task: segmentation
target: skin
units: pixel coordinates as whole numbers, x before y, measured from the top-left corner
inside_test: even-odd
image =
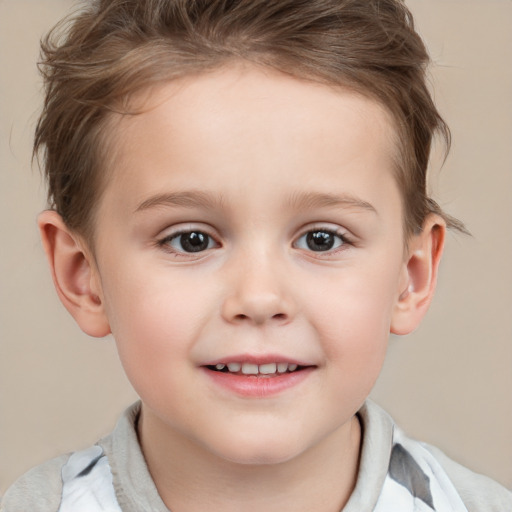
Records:
[[[142,115],[122,118],[112,143],[116,149],[111,178],[105,187],[96,216],[94,255],[79,236],[69,231],[55,212],[44,212],[38,220],[59,296],[84,331],[96,337],[113,333],[124,369],[143,403],[139,435],[150,472],[167,507],[178,512],[206,510],[289,510],[341,510],[356,482],[361,431],[356,414],[374,384],[384,361],[389,333],[404,334],[414,329],[423,317],[433,293],[445,229],[441,218],[429,216],[420,235],[404,241],[402,201],[393,173],[394,129],[386,110],[372,100],[350,92],[294,79],[274,71],[247,66],[235,66],[161,86]],[[269,396],[244,396],[219,385],[204,366],[213,362],[266,357],[308,365],[308,375],[297,384]],[[207,242],[206,249],[188,253],[179,234],[201,232]],[[322,234],[335,244],[329,251],[309,246],[307,233]]]

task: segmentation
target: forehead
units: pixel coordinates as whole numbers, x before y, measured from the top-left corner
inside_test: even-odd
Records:
[[[187,189],[206,186],[224,196],[235,195],[247,187],[256,187],[258,180],[269,191],[281,192],[287,185],[291,195],[302,194],[308,186],[315,187],[315,178],[322,172],[327,175],[343,176],[345,171],[352,169],[352,181],[372,180],[391,177],[395,152],[395,131],[389,114],[379,103],[354,92],[294,78],[273,70],[246,65],[240,65],[220,69],[210,73],[186,77],[143,92],[134,100],[141,113],[137,115],[119,117],[111,143],[114,149],[112,177],[105,192],[112,194],[122,187],[139,205],[150,194],[164,193],[173,188]]]
[[[332,140],[340,126],[337,122],[340,114],[346,117],[348,107],[355,117],[359,116],[375,127],[371,134],[377,134],[392,149],[396,141],[393,117],[379,102],[363,94],[342,86],[332,86],[309,80],[298,78],[270,68],[241,62],[222,67],[213,71],[188,75],[154,87],[144,89],[132,98],[130,110],[140,114],[133,116],[121,116],[122,129],[127,131],[140,129],[162,117],[162,106],[168,105],[167,112],[172,111],[172,118],[168,117],[167,128],[173,120],[177,123],[186,119],[186,125],[180,127],[195,129],[198,136],[223,128],[223,121],[230,124],[237,122],[245,127],[244,133],[253,128],[260,129],[265,122],[268,128],[279,129],[287,124],[289,129],[293,125],[296,132],[314,122],[318,135],[327,135]],[[361,122],[352,127],[356,131]],[[117,144],[124,144],[119,138]]]

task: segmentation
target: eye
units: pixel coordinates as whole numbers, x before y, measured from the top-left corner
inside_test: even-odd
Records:
[[[336,249],[347,243],[347,240],[341,235],[329,230],[321,229],[313,230],[306,233],[299,238],[295,244],[296,248],[319,252],[324,252]]]
[[[171,235],[163,239],[160,243],[160,245],[170,247],[174,252],[183,253],[195,253],[202,252],[217,246],[216,242],[212,238],[211,236],[201,231],[196,231],[192,230],[192,231],[183,232]]]

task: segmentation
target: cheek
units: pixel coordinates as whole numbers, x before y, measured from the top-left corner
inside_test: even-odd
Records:
[[[133,264],[130,268],[117,272],[106,286],[109,293],[106,297],[107,314],[115,337],[131,339],[141,341],[145,340],[144,347],[149,343],[157,343],[161,339],[165,339],[169,342],[175,342],[186,337],[194,322],[199,320],[202,303],[208,301],[209,293],[203,288],[199,294],[198,289],[194,284],[200,285],[205,283],[192,283],[167,269],[158,268],[152,272],[150,264],[139,269]]]
[[[377,343],[389,334],[390,323],[396,292],[396,280],[382,273],[369,272],[359,276],[348,273],[337,279],[328,280],[310,294],[310,301],[307,309],[311,312],[311,321],[315,323],[317,328],[330,339],[337,339],[344,340],[343,345],[351,341],[357,345]]]
[[[327,280],[311,294],[307,308],[310,313],[309,320],[319,334],[327,362],[345,387],[361,386],[369,391],[377,377],[383,364],[386,352],[396,289],[397,274],[392,267],[384,265],[381,269],[376,268],[362,272],[348,271],[336,279]]]
[[[105,297],[107,313],[123,367],[136,390],[144,386],[146,381],[158,381],[157,376],[167,380],[177,378],[183,370],[183,362],[187,361],[189,353],[200,333],[204,320],[202,313],[209,310],[207,297],[192,292],[193,288],[182,283],[177,279],[165,279],[165,272],[153,279],[148,271],[140,273],[145,278],[137,279],[132,267],[132,273],[125,271],[123,279],[115,279],[108,283],[109,294]]]

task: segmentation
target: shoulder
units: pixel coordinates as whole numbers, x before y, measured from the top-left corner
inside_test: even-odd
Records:
[[[78,510],[90,512],[108,511],[113,512],[121,512],[115,493],[112,474],[108,459],[102,447],[97,444],[87,449],[48,462],[31,470],[13,485],[8,491],[2,503],[0,512],[73,512]]]
[[[84,510],[91,512],[102,510],[120,511],[115,489],[120,483],[116,481],[112,472],[111,463],[121,470],[115,473],[126,474],[127,488],[131,490],[132,482],[130,470],[126,468],[135,457],[138,446],[135,425],[140,408],[140,403],[136,403],[126,411],[119,421],[116,430],[91,447],[52,459],[32,469],[22,476],[8,489],[0,503],[0,512],[58,512]],[[143,461],[143,457],[141,453],[138,458]],[[121,488],[120,495],[124,494]],[[150,480],[149,475],[145,480]]]
[[[512,511],[512,493],[504,487],[486,476],[475,473],[450,459],[440,450],[430,445],[418,441],[407,436],[384,410],[368,400],[359,412],[359,416],[363,429],[363,440],[359,475],[354,494],[358,491],[357,506],[346,510],[398,510],[395,505],[399,499],[412,498],[422,507],[426,504],[433,510],[464,510],[468,512],[499,512]],[[377,496],[368,503],[362,499],[373,493]]]
[[[62,490],[62,481],[61,474],[62,468],[67,462],[69,455],[64,455],[48,461],[32,469],[19,478],[7,491],[1,502],[0,508],[0,512],[25,512],[30,510],[32,512],[50,512],[57,511],[60,505]]]
[[[512,492],[508,490],[490,478],[474,472],[452,460],[436,447],[425,444],[425,448],[433,455],[447,474],[461,497],[469,512],[499,512],[512,510]]]

